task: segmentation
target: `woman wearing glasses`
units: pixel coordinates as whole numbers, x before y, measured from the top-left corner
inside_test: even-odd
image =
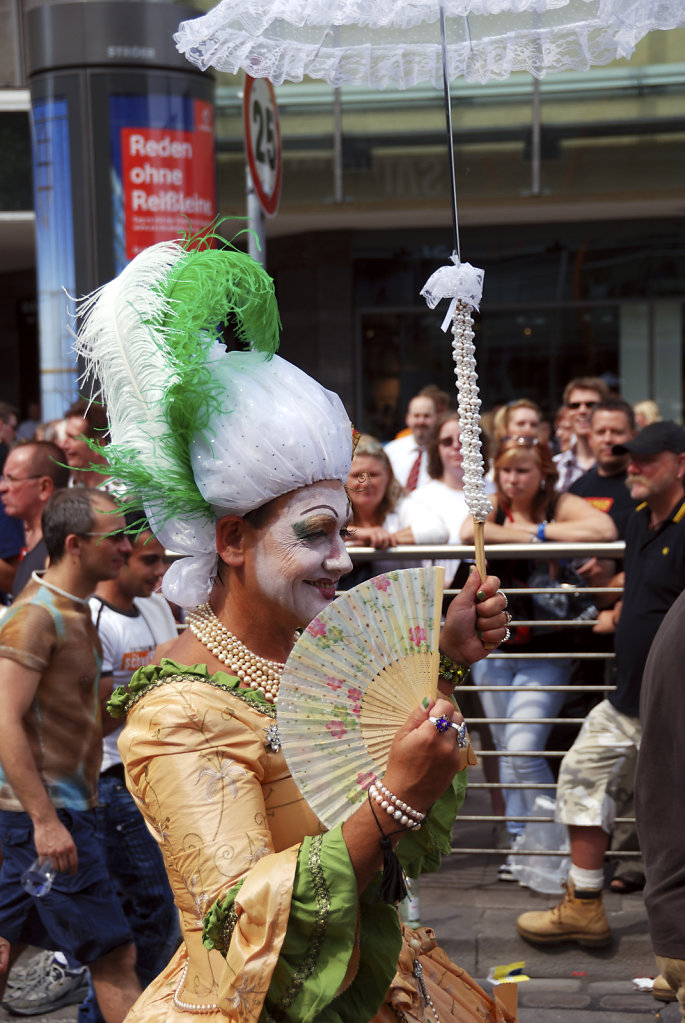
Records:
[[[612,518],[571,493],[554,493],[557,474],[549,447],[532,436],[504,439],[495,455],[496,494],[492,497],[493,508],[485,525],[485,544],[556,542],[605,542],[617,538]],[[543,750],[552,726],[544,719],[557,717],[566,698],[563,692],[534,692],[530,687],[568,684],[574,667],[572,658],[531,659],[527,654],[568,651],[569,635],[556,627],[512,627],[510,641],[502,648],[517,656],[511,659],[493,658],[481,667],[474,665],[473,676],[476,686],[510,686],[509,692],[480,692],[487,717],[506,721],[491,725],[497,747],[503,751]],[[506,816],[520,818],[506,822],[511,843],[523,832],[526,817],[530,815],[537,795],[546,792],[535,785],[554,782],[552,773],[545,756],[516,756],[500,758],[501,783],[523,783],[533,787],[524,789],[505,789]],[[505,589],[542,584],[536,574],[541,566],[540,560],[516,559],[497,561],[491,556]],[[533,597],[510,598],[509,606],[514,619],[530,620],[553,617],[547,607],[539,614]],[[465,519],[461,531],[462,542],[473,542],[473,526],[471,518]],[[559,562],[550,561],[548,571],[552,580],[559,569]],[[515,880],[505,863],[499,875],[504,879]]]

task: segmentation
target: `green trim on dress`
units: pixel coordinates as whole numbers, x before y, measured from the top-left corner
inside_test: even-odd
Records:
[[[160,665],[146,665],[134,673],[128,687],[120,686],[113,693],[106,707],[112,717],[120,717],[128,713],[131,708],[150,691],[163,685],[185,681],[198,681],[221,689],[251,706],[259,712],[276,719],[276,708],[266,700],[262,691],[241,687],[241,678],[220,671],[210,676],[206,664],[198,663],[190,666],[182,665],[170,658],[163,658]]]
[[[209,950],[215,949],[226,957],[234,929],[238,919],[235,909],[235,899],[246,879],[242,877],[229,891],[217,899],[203,919],[202,943],[205,948]]]
[[[304,841],[302,852],[306,852],[306,846],[309,842],[307,861],[311,884],[316,900],[316,910],[309,945],[298,969],[295,970],[287,989],[271,1012],[274,1023],[278,1023],[285,1018],[286,1011],[291,1007],[306,981],[316,968],[326,935],[327,923],[331,907],[330,892],[321,863],[321,850],[324,835],[318,835]]]
[[[305,838],[299,853],[287,929],[280,955],[273,974],[259,1023],[352,1023],[374,1017],[385,997],[396,972],[401,943],[401,935],[396,908],[378,901],[372,885],[359,897],[356,879],[340,825],[323,835]],[[358,944],[358,964],[356,975],[348,978],[347,973]]]

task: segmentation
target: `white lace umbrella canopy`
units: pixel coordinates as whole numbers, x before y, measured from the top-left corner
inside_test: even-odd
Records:
[[[276,84],[311,77],[331,84],[404,89],[426,81],[442,88],[442,53],[439,23],[441,7],[445,16],[447,72],[450,81],[458,78],[481,83],[523,70],[541,78],[548,72],[584,69],[630,55],[638,41],[651,30],[675,28],[685,23],[684,0],[224,0],[202,17],[182,23],[175,38],[179,50],[202,69],[213,68],[235,74],[242,69],[254,77],[266,77]]]

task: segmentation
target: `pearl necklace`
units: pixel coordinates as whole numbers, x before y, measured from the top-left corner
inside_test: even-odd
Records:
[[[205,603],[193,611],[188,612],[186,616],[190,630],[201,643],[205,646],[223,663],[230,667],[253,689],[261,691],[268,703],[275,703],[285,663],[265,659],[254,653],[222,624],[209,604]]]

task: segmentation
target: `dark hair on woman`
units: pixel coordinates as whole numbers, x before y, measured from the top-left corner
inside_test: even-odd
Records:
[[[554,488],[558,478],[558,472],[549,445],[535,437],[509,437],[499,444],[495,458],[494,467],[498,505],[507,508],[509,503],[501,491],[499,484],[499,473],[500,469],[511,464],[523,454],[532,456],[542,476],[541,485],[532,501],[532,512],[536,518],[540,517],[554,495]]]
[[[459,414],[455,411],[448,411],[438,418],[432,428],[429,437],[426,447],[427,461],[427,470],[432,479],[439,479],[443,474],[443,467],[439,453],[439,437],[441,429],[445,423],[452,421],[459,423]]]
[[[389,474],[389,481],[382,499],[376,510],[375,515],[378,525],[382,525],[387,515],[394,511],[397,504],[403,493],[402,489],[394,475],[390,461],[380,441],[368,434],[361,434],[355,447],[353,459],[359,456],[365,456],[375,458]],[[354,497],[355,489],[348,484],[346,488],[354,512]]]

